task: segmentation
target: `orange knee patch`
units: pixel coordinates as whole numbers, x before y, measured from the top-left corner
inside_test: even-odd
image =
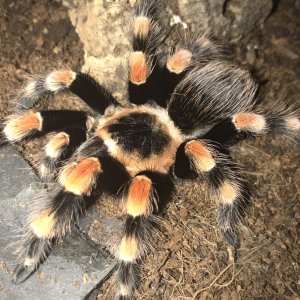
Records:
[[[185,153],[191,158],[193,163],[197,170],[201,171],[202,172],[207,172],[214,168],[216,164],[216,162],[211,153],[201,142],[193,140],[193,141],[188,142],[185,146]]]
[[[183,49],[181,49],[173,54],[168,60],[167,63],[167,69],[171,72],[178,74],[179,74],[185,70],[188,66],[190,63],[192,58],[192,54],[190,51]]]
[[[56,134],[47,144],[45,148],[46,155],[52,158],[56,158],[59,157],[62,151],[63,147],[69,144],[70,138],[69,140],[69,135],[64,132],[59,132],[61,133]]]
[[[70,86],[75,78],[75,74],[73,71],[67,70],[62,70],[60,71],[55,71],[49,75],[54,82],[61,83],[67,86]]]
[[[131,54],[130,59],[130,81],[135,84],[138,85],[145,83],[147,78],[147,62],[146,57],[144,53],[140,51],[136,51]]]
[[[138,242],[135,236],[126,236],[122,238],[119,251],[119,259],[123,261],[130,262],[135,261],[133,260],[137,259],[138,253]]]
[[[148,17],[144,16],[139,16],[135,18],[134,25],[134,35],[138,37],[142,37],[144,38],[148,35],[151,21]]]
[[[28,113],[21,115],[14,115],[10,116],[4,128],[4,133],[6,137],[9,141],[13,141],[22,139],[23,138],[33,130],[41,130],[42,128],[42,119],[41,114],[37,112],[29,111]]]
[[[233,117],[232,121],[237,129],[238,130],[248,130],[255,133],[259,133],[263,131],[267,128],[265,118],[261,115],[253,113],[238,113]]]
[[[59,178],[59,182],[64,186],[65,190],[72,193],[76,195],[89,195],[92,189],[95,185],[97,176],[102,171],[100,163],[98,159],[94,157],[89,157],[84,159],[78,163],[72,163],[66,166],[61,173]]]
[[[30,222],[30,226],[33,231],[38,238],[43,238],[50,237],[52,236],[52,232],[56,222],[55,219],[55,214],[51,213],[47,210],[38,215]]]
[[[151,206],[150,199],[152,183],[150,179],[145,176],[141,175],[135,177],[132,182],[129,189],[127,204],[127,213],[135,217],[137,216],[144,215],[151,213]]]

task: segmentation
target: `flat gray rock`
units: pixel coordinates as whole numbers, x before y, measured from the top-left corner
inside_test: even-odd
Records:
[[[14,197],[24,189],[34,182],[38,182],[38,178],[35,174],[32,169],[28,164],[22,157],[18,151],[13,145],[7,145],[0,148],[0,180],[1,184],[0,195],[0,199],[5,199]]]
[[[56,245],[48,258],[30,278],[23,283],[16,285],[12,283],[12,273],[15,266],[15,258],[13,251],[12,241],[15,239],[18,229],[22,228],[27,214],[29,201],[38,191],[37,186],[38,178],[31,168],[13,146],[10,145],[0,148],[0,180],[1,184],[0,197],[1,204],[0,219],[0,300],[15,300],[19,299],[26,300],[34,300],[43,299],[48,300],[57,299],[76,300],[82,299],[87,295],[101,282],[102,282],[113,269],[115,265],[114,261],[105,253],[101,252],[99,247],[82,239],[81,233],[74,228],[73,233],[65,237],[63,242]],[[84,221],[85,227],[88,223],[88,221],[93,219],[87,214]],[[95,218],[95,209],[91,215]]]

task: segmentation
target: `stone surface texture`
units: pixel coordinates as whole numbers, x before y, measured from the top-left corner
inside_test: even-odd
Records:
[[[59,244],[55,246],[48,258],[28,280],[20,284],[16,285],[12,283],[13,270],[15,266],[14,248],[13,243],[24,224],[30,201],[38,193],[39,187],[38,178],[35,174],[32,169],[13,146],[3,146],[0,150],[0,179],[2,186],[0,193],[1,204],[0,219],[0,300],[13,300],[17,299],[28,300],[38,300],[42,298],[49,300],[59,299],[64,300],[77,300],[82,299],[87,295],[112,271],[114,264],[111,258],[93,243],[82,239],[81,232],[88,228],[94,217],[99,217],[95,208],[91,214],[87,214],[79,226],[80,230],[73,229],[72,234],[68,234]]]
[[[80,38],[84,44],[84,54],[85,64],[82,70],[89,72],[99,80],[99,82],[108,88],[118,100],[122,101],[126,94],[127,66],[128,55],[130,51],[130,44],[128,36],[130,22],[132,15],[128,1],[116,1],[112,2],[95,0],[91,1],[71,0],[73,1],[62,1],[63,4],[68,7],[69,15],[72,22]]]
[[[273,0],[197,0],[177,0],[177,11],[183,21],[190,25],[193,31],[197,32],[199,30],[202,32],[208,31],[217,36],[220,40],[235,41],[246,35],[257,26],[263,23],[270,14],[273,7]]]

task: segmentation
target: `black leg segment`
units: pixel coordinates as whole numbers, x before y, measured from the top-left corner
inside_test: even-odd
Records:
[[[75,78],[69,87],[70,91],[77,95],[87,103],[93,110],[101,114],[104,114],[106,108],[111,105],[118,106],[119,104],[110,93],[93,78],[89,74],[78,72]]]

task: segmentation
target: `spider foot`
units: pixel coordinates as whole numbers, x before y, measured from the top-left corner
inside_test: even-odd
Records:
[[[21,263],[19,264],[18,264],[14,271],[13,282],[15,284],[19,284],[24,282],[25,281],[36,271],[37,267],[31,266],[30,267],[25,265],[23,264],[25,263]]]
[[[238,233],[232,230],[221,230],[222,233],[226,242],[236,249],[238,249],[240,246],[240,241]]]
[[[32,232],[28,231],[23,241],[17,249],[20,256],[20,262],[16,267],[14,271],[13,282],[16,284],[21,283],[27,280],[37,269],[40,264],[45,261],[50,251],[52,243],[47,239],[41,238],[37,238]]]

